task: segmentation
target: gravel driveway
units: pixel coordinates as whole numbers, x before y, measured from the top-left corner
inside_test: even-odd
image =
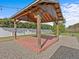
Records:
[[[79,49],[79,41],[78,43],[77,38],[73,37],[60,37],[60,40],[56,43],[52,45],[47,49],[44,51],[40,53],[36,53],[32,51],[31,51],[27,48],[25,48],[22,46],[16,43],[16,41],[10,41],[4,42],[0,42],[0,59],[50,59],[52,55],[53,56],[54,55],[60,46],[64,46],[76,49]],[[78,57],[78,59],[79,59],[79,58]]]

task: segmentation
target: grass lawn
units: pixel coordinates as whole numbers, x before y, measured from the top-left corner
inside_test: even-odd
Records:
[[[69,36],[73,36],[77,37],[77,38],[79,42],[79,33],[70,33],[66,32],[68,33],[62,33],[61,35]]]
[[[0,42],[6,41],[10,41],[14,39],[13,38],[12,36],[10,37],[0,37]]]
[[[14,36],[11,36],[7,37],[0,37],[0,42],[9,41],[14,40]],[[20,36],[16,36],[19,37],[25,37],[29,35],[22,35]]]

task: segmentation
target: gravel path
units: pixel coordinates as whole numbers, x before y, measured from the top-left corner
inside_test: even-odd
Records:
[[[28,49],[26,49],[19,45],[14,41],[9,41],[7,42],[1,42],[0,45],[0,59],[35,59],[36,53],[33,52]]]
[[[46,50],[39,54],[37,59],[50,59],[53,54],[57,51],[60,46],[64,46],[76,49],[79,49],[79,42],[78,42],[76,37],[64,36],[62,36],[64,37],[60,36],[59,41],[51,46]]]
[[[28,49],[24,48],[16,43],[15,41],[0,42],[0,59],[50,59],[50,58],[57,50],[60,46],[65,46],[77,49],[79,49],[79,44],[77,40],[78,39],[74,37],[70,37],[66,36],[68,37],[65,36],[64,37],[60,37],[60,40],[56,43],[52,45],[47,49],[44,51],[40,53],[36,53],[32,51],[31,51]]]
[[[50,59],[79,59],[79,49],[70,48],[70,47],[61,46],[55,53],[56,54],[52,55]]]

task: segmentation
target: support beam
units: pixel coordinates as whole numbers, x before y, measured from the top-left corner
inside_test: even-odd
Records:
[[[41,17],[38,15],[36,16],[37,20],[37,32],[38,44],[38,48],[41,48]]]
[[[16,28],[17,28],[16,24],[16,20],[14,20],[14,40],[16,40]]]
[[[56,25],[56,34],[58,40],[59,38],[59,24],[57,20]]]

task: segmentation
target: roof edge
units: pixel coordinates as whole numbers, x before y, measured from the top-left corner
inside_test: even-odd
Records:
[[[13,18],[12,19],[16,17],[19,13],[23,12],[24,10],[29,8],[30,7],[34,4],[38,2],[39,1],[41,0],[37,0],[33,3],[28,5],[30,6],[27,7],[27,6],[22,9],[12,16],[9,18]]]

